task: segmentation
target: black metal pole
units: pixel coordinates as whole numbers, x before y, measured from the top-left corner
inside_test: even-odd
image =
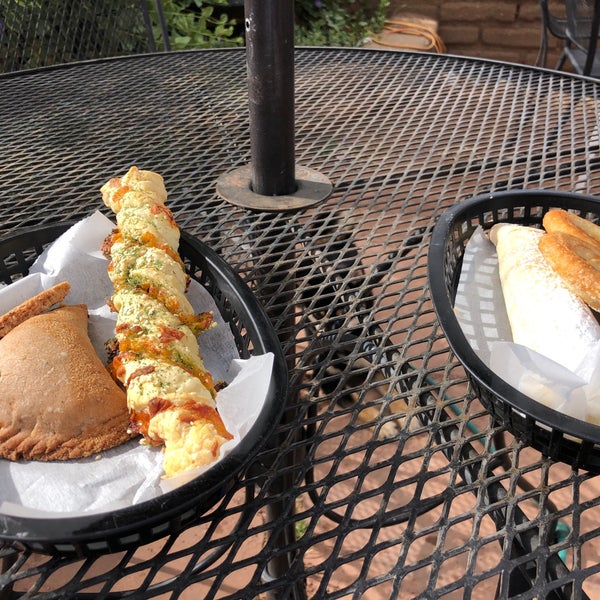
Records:
[[[251,171],[251,185],[253,193],[265,196],[285,196],[295,192],[294,111],[294,0],[244,0],[250,127],[250,137],[252,158]]]
[[[220,175],[216,183],[217,194],[226,201],[239,206],[255,210],[280,212],[295,211],[313,206],[326,200],[333,190],[332,182],[324,175],[306,166],[295,164],[295,135],[294,20],[294,0],[244,0],[248,99],[251,158],[251,163]]]

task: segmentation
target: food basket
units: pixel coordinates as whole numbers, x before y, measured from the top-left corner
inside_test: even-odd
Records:
[[[268,353],[273,353],[273,367],[267,394],[257,419],[235,448],[201,475],[177,488],[150,500],[107,513],[82,514],[68,513],[52,519],[25,517],[3,514],[0,504],[0,540],[8,540],[40,552],[55,554],[75,553],[82,556],[98,552],[112,552],[143,544],[178,531],[192,524],[224,495],[264,445],[278,423],[284,407],[287,391],[287,370],[284,355],[275,332],[263,309],[249,288],[222,258],[193,236],[182,232],[179,250],[190,276],[198,281],[210,292],[225,322],[229,325],[241,358]],[[0,281],[8,284],[26,274],[43,249],[74,224],[70,222],[24,230],[0,241]]]
[[[574,193],[542,190],[525,190],[493,193],[480,195],[453,206],[442,215],[434,229],[428,256],[428,274],[432,300],[440,324],[452,350],[465,369],[475,392],[494,419],[516,437],[551,459],[594,472],[600,472],[600,427],[563,414],[532,399],[508,384],[498,376],[480,359],[464,335],[453,309],[466,244],[479,224],[486,230],[499,222],[541,227],[543,216],[550,208],[563,208],[595,222],[600,222],[600,200],[593,197]]]

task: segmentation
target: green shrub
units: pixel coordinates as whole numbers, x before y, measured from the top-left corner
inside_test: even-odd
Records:
[[[295,44],[299,46],[361,46],[366,39],[375,33],[380,31],[386,19],[390,0],[296,0],[295,6],[296,18]]]
[[[147,50],[147,40],[137,0],[81,0],[66,3],[62,0],[1,0],[0,5],[0,72],[98,57],[142,52]],[[359,46],[370,35],[381,30],[390,0],[295,0],[295,44],[318,46]],[[237,46],[243,45],[243,9],[239,0],[161,0],[169,37],[170,47],[175,50],[180,49]],[[154,1],[149,1],[155,39],[158,49],[165,49]]]
[[[386,13],[390,0],[295,0],[295,44],[303,46],[359,46],[372,34],[380,31],[386,18]],[[236,19],[230,17],[227,0],[163,0],[162,4],[172,49],[215,47],[243,45],[242,29]],[[157,27],[156,34],[159,46],[161,42]]]
[[[163,12],[168,32],[171,49],[176,50],[181,49],[238,46],[243,44],[243,38],[236,33],[236,20],[229,17],[226,10],[218,11],[217,6],[227,7],[227,0],[212,0],[208,2],[204,0],[162,0]],[[155,25],[155,38],[159,47],[165,46],[160,34],[160,29]],[[157,23],[157,17],[153,3],[149,3],[153,12],[153,22]]]
[[[1,0],[0,5],[0,72],[24,69],[107,56],[112,56],[147,51],[148,41],[138,3],[133,0],[115,0],[99,2],[95,0],[81,0],[66,3],[62,0]]]

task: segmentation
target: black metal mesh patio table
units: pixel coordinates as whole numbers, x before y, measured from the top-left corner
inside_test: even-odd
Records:
[[[600,191],[599,85],[594,80],[523,66],[452,56],[359,49],[296,49],[296,161],[328,176],[335,189],[320,205],[293,212],[248,211],[225,202],[214,192],[217,177],[250,161],[245,60],[243,49],[176,52],[86,62],[0,76],[0,239],[25,228],[79,219],[103,208],[98,188],[133,165],[163,174],[169,194],[168,204],[182,229],[211,247],[237,271],[266,309],[289,360],[290,392],[282,423],[255,462],[219,501],[185,529],[136,548],[89,556],[47,556],[11,543],[0,544],[2,598],[400,598],[509,598],[595,598],[600,590],[600,483],[593,474],[544,458],[493,421],[472,390],[437,321],[428,290],[427,253],[433,226],[447,207],[480,193],[541,188],[596,194]]]

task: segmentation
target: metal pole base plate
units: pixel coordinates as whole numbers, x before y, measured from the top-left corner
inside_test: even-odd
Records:
[[[297,210],[309,207],[325,200],[333,192],[333,186],[329,179],[317,171],[299,165],[295,166],[295,179],[297,187],[293,193],[287,195],[267,196],[252,192],[251,166],[247,165],[218,177],[216,187],[217,194],[227,202],[242,207],[257,210],[276,212]]]

